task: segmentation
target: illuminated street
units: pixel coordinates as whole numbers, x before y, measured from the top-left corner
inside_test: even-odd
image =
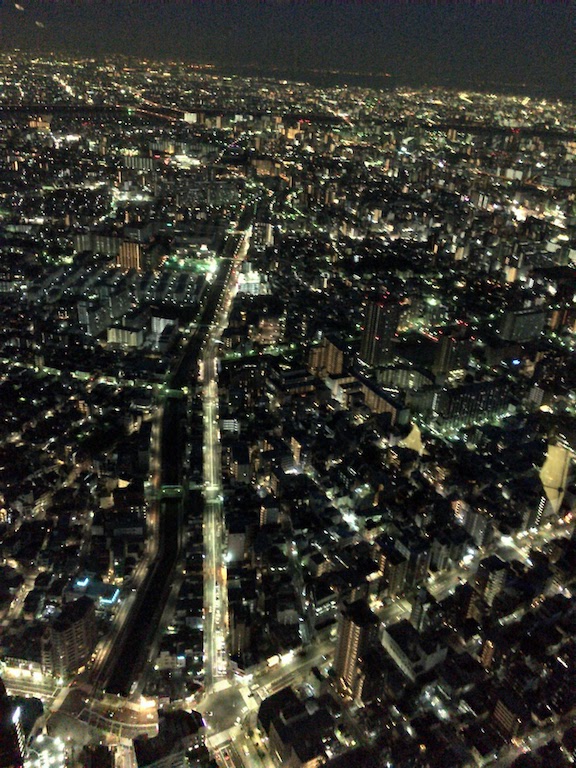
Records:
[[[227,607],[226,569],[223,548],[223,519],[222,512],[223,496],[220,455],[221,454],[219,424],[217,370],[218,355],[220,351],[220,337],[227,324],[227,319],[236,289],[236,272],[248,250],[250,238],[250,230],[242,236],[233,255],[234,263],[231,273],[231,277],[222,294],[217,314],[211,327],[202,361],[202,388],[204,435],[203,453],[204,475],[204,515],[203,528],[205,555],[204,570],[204,663],[206,689],[228,674],[228,660],[226,644],[228,615]]]

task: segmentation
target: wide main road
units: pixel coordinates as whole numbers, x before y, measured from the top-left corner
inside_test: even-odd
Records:
[[[221,335],[227,324],[231,306],[237,287],[237,271],[248,250],[251,231],[249,228],[236,245],[232,257],[231,266],[214,322],[209,328],[201,366],[202,385],[204,441],[203,450],[204,512],[203,528],[204,546],[204,660],[205,685],[207,689],[228,671],[226,640],[228,629],[226,569],[222,551],[224,527],[222,503],[223,499],[218,400],[217,369],[218,356],[221,346]]]

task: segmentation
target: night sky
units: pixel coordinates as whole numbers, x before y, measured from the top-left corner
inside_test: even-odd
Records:
[[[284,75],[295,75],[311,69],[334,69],[365,73],[390,73],[389,84],[443,84],[462,87],[478,86],[566,96],[574,94],[574,4],[565,0],[481,0],[393,1],[325,0],[218,0],[20,0],[21,11],[12,0],[0,0],[0,44],[5,51],[17,47],[30,51],[60,50],[91,55],[114,53],[215,64],[242,72],[251,67],[265,71],[271,68]]]

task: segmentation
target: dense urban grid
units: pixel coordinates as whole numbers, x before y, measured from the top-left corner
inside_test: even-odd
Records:
[[[574,456],[576,448],[576,137],[574,104],[536,98],[434,89],[371,89],[219,74],[213,67],[115,58],[101,59],[0,54],[0,678],[0,765],[113,767],[377,767],[568,766],[576,761],[576,561]]]

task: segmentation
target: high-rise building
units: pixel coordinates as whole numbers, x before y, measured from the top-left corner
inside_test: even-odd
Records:
[[[499,334],[503,339],[513,341],[526,341],[538,338],[544,328],[546,319],[546,312],[540,308],[528,308],[515,310],[510,309],[504,312],[499,327]]]
[[[421,537],[415,529],[405,529],[401,535],[394,538],[384,535],[376,539],[376,553],[379,569],[387,582],[387,595],[396,596],[402,594],[408,588],[422,584],[427,576],[430,565],[432,553],[430,543],[426,538]]]
[[[497,596],[503,588],[508,574],[508,568],[507,563],[503,561],[496,555],[491,555],[480,562],[477,571],[474,586],[476,590],[484,599],[488,606],[492,606]]]
[[[527,506],[523,518],[523,528],[526,530],[539,527],[545,514],[545,512],[551,508],[550,502],[545,493],[542,493],[537,499],[533,499],[531,504]]]
[[[57,677],[66,678],[75,673],[88,661],[96,643],[97,637],[97,631],[94,602],[89,598],[84,596],[64,606],[60,614],[56,619],[47,629],[42,641],[42,667],[48,672]]]
[[[485,546],[492,535],[493,525],[488,512],[482,508],[475,508],[467,507],[462,514],[462,523],[464,528],[478,546]]]
[[[309,353],[308,360],[309,367],[313,373],[322,377],[342,374],[345,366],[345,350],[344,345],[326,337],[324,337],[318,346],[312,347]]]
[[[499,378],[489,381],[481,381],[443,389],[433,407],[437,411],[441,424],[448,428],[457,428],[506,413],[510,400],[509,383],[503,378]]]
[[[515,691],[508,687],[500,689],[492,715],[492,720],[496,728],[504,738],[511,739],[525,730],[527,722],[529,722],[529,714],[526,705],[521,697]]]
[[[7,694],[4,684],[0,678],[0,768],[22,768],[24,764],[25,750],[25,740],[21,722],[21,714],[19,706],[15,706]]]
[[[378,618],[370,609],[366,601],[361,599],[343,607],[340,612],[336,650],[334,660],[334,668],[337,678],[338,685],[343,694],[356,698],[360,697],[363,683],[362,662],[368,649],[377,640]]]
[[[367,304],[359,355],[361,360],[368,365],[375,366],[385,365],[393,359],[393,342],[397,329],[400,317],[400,303],[387,295],[377,301],[371,300]]]
[[[432,368],[433,374],[445,374],[453,370],[464,368],[467,366],[470,356],[472,345],[470,340],[465,338],[460,338],[454,334],[444,334],[440,338],[437,344]]]
[[[422,632],[429,628],[430,622],[430,616],[433,612],[436,604],[436,600],[426,588],[422,587],[418,591],[412,604],[410,622],[418,632]]]

